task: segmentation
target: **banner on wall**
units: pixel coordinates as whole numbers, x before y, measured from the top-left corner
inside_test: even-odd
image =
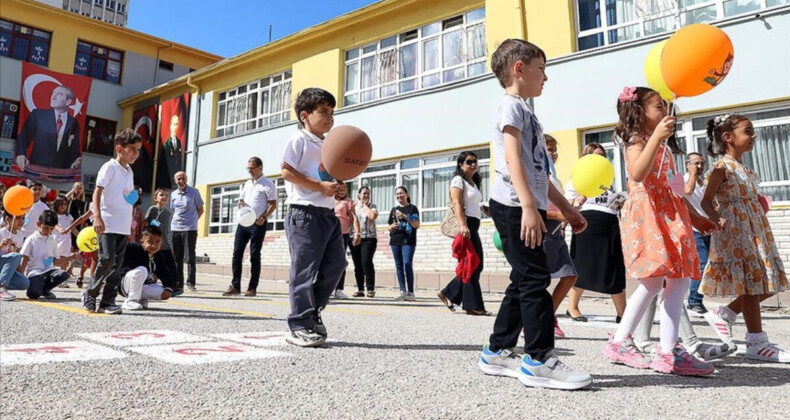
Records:
[[[160,139],[161,145],[158,162],[158,171],[168,176],[169,181],[167,185],[175,189],[175,183],[173,179],[176,172],[183,171],[185,167],[185,154],[187,146],[186,140],[188,135],[189,115],[190,93],[185,93],[161,103],[161,109],[162,124],[160,132]],[[157,176],[158,180],[162,178]]]
[[[156,151],[156,132],[158,125],[158,106],[156,104],[134,111],[133,115],[132,126],[134,130],[142,139],[142,146],[137,160],[131,165],[134,173],[134,184],[142,188],[143,192],[150,192],[152,184],[154,164],[154,159]]]
[[[81,176],[83,141],[82,135],[88,104],[92,79],[87,77],[60,73],[23,61],[20,121],[15,150],[15,158],[11,173],[33,180],[60,182],[79,181]]]

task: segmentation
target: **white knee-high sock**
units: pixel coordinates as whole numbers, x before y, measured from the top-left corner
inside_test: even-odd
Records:
[[[615,342],[620,342],[628,335],[633,334],[634,330],[644,314],[653,298],[660,292],[664,281],[664,277],[653,277],[649,278],[640,279],[640,284],[628,300],[627,305],[620,324],[613,338]]]
[[[671,352],[677,341],[680,322],[684,299],[689,287],[690,282],[689,278],[681,278],[679,279],[667,279],[665,287],[663,291],[660,303],[662,309],[661,313],[660,340],[661,352],[666,353]]]

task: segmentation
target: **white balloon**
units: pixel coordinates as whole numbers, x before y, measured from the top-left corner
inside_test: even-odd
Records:
[[[238,211],[237,219],[239,224],[244,227],[248,227],[252,226],[255,222],[256,218],[257,218],[255,213],[251,208],[247,206],[242,206]]]

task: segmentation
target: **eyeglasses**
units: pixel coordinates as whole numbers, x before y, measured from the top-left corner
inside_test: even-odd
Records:
[[[476,165],[477,165],[478,161],[476,159],[472,159],[470,160],[466,160],[464,163],[469,166]]]
[[[246,169],[249,171],[251,171],[260,167],[261,166],[255,166],[253,167],[247,167]]]

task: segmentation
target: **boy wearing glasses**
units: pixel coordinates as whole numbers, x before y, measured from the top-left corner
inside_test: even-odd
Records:
[[[241,185],[238,207],[250,207],[256,215],[255,223],[249,227],[245,227],[239,224],[236,229],[232,262],[232,279],[231,284],[223,296],[235,296],[240,294],[241,286],[242,261],[245,248],[250,242],[250,261],[251,265],[250,280],[244,295],[251,297],[256,296],[261,267],[261,249],[266,231],[266,220],[275,211],[277,204],[276,187],[272,181],[263,176],[262,161],[257,157],[253,157],[248,160],[247,168],[250,178]]]

